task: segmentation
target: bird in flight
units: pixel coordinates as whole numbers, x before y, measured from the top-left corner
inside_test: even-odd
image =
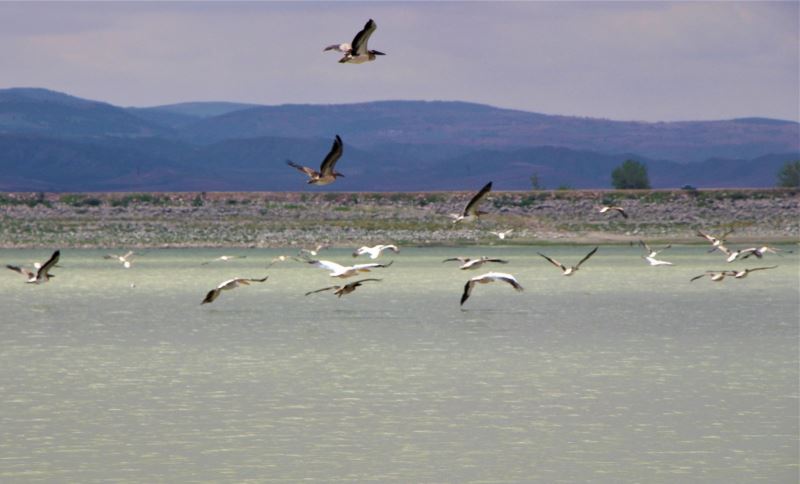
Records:
[[[746,277],[752,272],[760,270],[764,270],[777,268],[779,266],[770,266],[768,267],[764,267],[748,268],[741,270],[726,271],[726,275],[731,276],[737,279],[741,279]]]
[[[399,248],[395,245],[386,245],[380,244],[372,247],[363,246],[355,250],[352,255],[356,257],[360,255],[368,254],[370,259],[377,259],[381,254],[385,250],[390,250],[396,253],[399,253]]]
[[[512,233],[514,229],[507,229],[509,230],[501,231],[490,231],[490,233],[496,236],[501,240],[503,240],[507,237]]]
[[[328,245],[322,244],[318,244],[314,249],[310,249],[302,248],[298,251],[298,256],[303,257],[310,257],[308,256],[314,257],[318,255],[321,250],[326,249]]]
[[[462,265],[458,268],[462,270],[476,269],[486,263],[498,263],[505,264],[509,261],[496,258],[490,258],[486,256],[481,257],[476,259],[472,259],[463,257],[447,258],[441,262],[459,261]]]
[[[363,279],[346,284],[342,286],[336,285],[312,291],[306,293],[305,296],[312,294],[330,290],[335,290],[334,294],[339,298],[352,292],[358,287],[362,285],[362,283],[370,281],[381,281],[381,279],[370,278],[366,279]]]
[[[239,287],[241,285],[248,285],[252,282],[263,282],[267,280],[269,276],[266,276],[261,279],[236,278],[224,281],[218,285],[218,286],[207,293],[201,304],[211,303],[218,298],[222,291],[229,290]]]
[[[757,248],[746,249],[747,253],[745,253],[739,258],[744,259],[754,256],[760,260],[766,253],[771,253],[781,256],[780,252],[785,252],[792,253],[792,251],[786,251],[772,247],[766,246],[761,247]]]
[[[599,209],[599,213],[603,214],[608,213],[612,211],[615,211],[622,215],[623,217],[627,219],[628,217],[627,213],[625,211],[622,207],[618,206],[608,205],[604,205]]]
[[[345,278],[357,275],[360,272],[370,272],[371,269],[376,268],[385,268],[391,266],[393,262],[389,262],[388,264],[370,263],[364,264],[356,264],[352,266],[344,266],[334,262],[326,260],[309,260],[305,262],[319,268],[324,269],[329,271],[331,277]]]
[[[654,250],[646,243],[642,240],[639,241],[640,246],[644,249],[647,255],[641,257],[645,260],[652,266],[674,265],[672,263],[664,260],[660,260],[656,258],[659,253],[671,248],[671,244],[668,245],[658,250]]]
[[[487,212],[479,211],[477,207],[479,204],[491,190],[492,186],[492,182],[489,182],[476,194],[472,197],[460,214],[450,214],[453,219],[454,217],[453,224],[461,221],[471,221]]]
[[[40,266],[36,272],[21,267],[10,265],[5,266],[11,270],[21,274],[27,278],[27,283],[40,284],[47,282],[53,275],[48,272],[57,264],[60,257],[60,250],[56,250],[46,262]]]
[[[712,249],[708,252],[712,252],[722,247],[721,251],[725,252],[724,242],[725,242],[726,237],[734,231],[732,229],[725,232],[721,237],[717,237],[703,232],[698,230],[697,232],[697,236],[705,238],[708,242],[712,244]]]
[[[337,51],[345,54],[339,61],[339,63],[349,63],[358,64],[370,61],[374,61],[378,55],[386,55],[382,52],[368,49],[368,40],[377,28],[377,24],[370,18],[362,30],[358,32],[350,44],[344,43],[331,45],[325,48],[324,51]]]
[[[115,259],[121,263],[122,263],[123,267],[127,269],[131,267],[132,261],[132,257],[135,253],[132,251],[128,251],[125,255],[110,254],[106,255],[102,258],[107,259]]]
[[[598,247],[595,247],[574,266],[567,267],[556,260],[549,257],[541,253],[536,252],[542,257],[549,261],[552,264],[562,270],[564,276],[570,276],[577,272],[580,266],[592,256],[598,249]]]
[[[290,160],[286,160],[288,165],[295,168],[309,177],[308,184],[323,185],[327,185],[334,182],[337,177],[344,177],[344,175],[334,170],[336,162],[341,156],[343,152],[343,144],[339,135],[336,135],[331,149],[322,162],[319,171],[309,167],[302,166]]]
[[[468,280],[464,287],[464,290],[460,301],[460,305],[464,304],[470,296],[475,285],[476,284],[486,284],[491,282],[500,281],[510,284],[515,290],[519,292],[523,291],[523,287],[518,282],[513,275],[499,272],[491,272],[475,277]]]
[[[731,273],[728,271],[706,271],[705,273],[694,277],[690,279],[690,283],[698,279],[705,277],[710,277],[711,281],[718,282],[722,281],[726,276]]]
[[[207,265],[213,262],[219,261],[223,262],[227,262],[236,259],[242,259],[247,257],[243,255],[223,255],[221,256],[216,258],[209,261],[204,262],[200,265]]]

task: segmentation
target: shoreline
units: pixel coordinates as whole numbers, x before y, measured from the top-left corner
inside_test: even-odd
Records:
[[[481,207],[489,213],[473,224],[453,224],[448,214],[460,211],[472,194],[467,192],[214,192],[86,193],[0,193],[0,248],[115,248],[281,248],[306,247],[322,243],[337,247],[390,242],[411,246],[590,244],[627,244],[641,239],[656,243],[704,243],[696,234],[697,229],[717,234],[732,229],[731,243],[796,243],[800,238],[800,191],[783,189],[719,189],[711,190],[599,190],[492,192]],[[631,217],[597,213],[602,204],[622,205]],[[488,231],[514,229],[510,239],[500,241]]]

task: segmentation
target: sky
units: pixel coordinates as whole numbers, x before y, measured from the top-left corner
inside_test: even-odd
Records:
[[[800,121],[800,2],[318,2],[183,2],[0,2],[0,87],[42,87],[122,106],[147,106],[194,101],[229,101],[265,104],[310,103],[336,104],[380,100],[458,100],[541,113],[622,120],[659,121],[726,119],[755,116]],[[339,53],[322,51],[326,45],[350,41],[370,17],[379,25],[368,46],[388,55],[360,65],[338,64]]]

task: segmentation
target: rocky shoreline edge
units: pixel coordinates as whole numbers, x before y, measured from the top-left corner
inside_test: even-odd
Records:
[[[800,191],[791,189],[735,189],[693,190],[572,190],[509,192],[492,192],[481,208],[490,213],[473,224],[453,224],[448,214],[459,212],[473,193],[461,192],[380,193],[324,192],[33,193],[0,193],[0,248],[37,248],[52,247],[77,248],[230,247],[251,248],[306,247],[321,243],[340,247],[387,242],[416,246],[491,244],[536,244],[631,243],[640,239],[681,243],[705,243],[695,235],[697,230],[719,232],[734,229],[730,239],[744,243],[796,243],[800,238]],[[630,217],[599,213],[599,207],[608,203],[623,206]],[[509,239],[500,241],[490,231],[514,229]]]

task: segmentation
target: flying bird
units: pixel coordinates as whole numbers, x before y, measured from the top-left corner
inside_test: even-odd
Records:
[[[604,205],[599,209],[599,213],[600,213],[604,214],[610,211],[615,211],[621,214],[624,218],[628,218],[627,214],[623,208],[619,206],[608,205]]]
[[[650,266],[664,266],[668,265],[670,266],[674,265],[673,263],[663,260],[655,259],[657,258],[647,255],[649,256],[642,256],[643,259],[647,261]]]
[[[221,282],[218,286],[207,293],[201,304],[211,303],[218,298],[222,291],[229,290],[239,287],[241,285],[248,285],[252,282],[263,282],[267,280],[268,276],[263,277],[265,278],[259,279],[235,278]]]
[[[507,237],[512,233],[514,229],[507,229],[509,230],[501,231],[490,231],[490,233],[496,236],[501,240],[503,240]]]
[[[292,259],[292,256],[281,255],[272,259],[270,263],[266,267],[269,268],[275,264],[279,262],[284,262],[288,260]]]
[[[336,162],[341,156],[343,152],[343,145],[340,137],[337,133],[331,149],[322,162],[318,172],[312,168],[299,165],[288,159],[287,164],[295,168],[309,177],[308,184],[322,185],[326,185],[334,182],[337,177],[344,177],[344,175],[334,170]]]
[[[726,271],[726,275],[731,276],[737,279],[741,279],[747,277],[749,273],[760,270],[764,270],[777,268],[779,266],[770,266],[768,267],[764,267],[748,268],[741,270]]]
[[[669,261],[660,260],[656,258],[659,253],[671,248],[671,244],[668,245],[658,250],[653,249],[646,243],[642,240],[639,241],[640,246],[644,249],[647,255],[641,257],[647,261],[649,265],[654,266],[671,265],[675,265]]]
[[[763,246],[759,248],[748,249],[748,253],[744,254],[739,258],[744,259],[754,256],[760,260],[766,253],[771,253],[781,256],[780,252],[785,252],[792,253],[792,251],[786,251],[772,247],[767,246]]]
[[[501,281],[510,284],[515,290],[519,292],[523,291],[523,288],[514,277],[510,274],[498,272],[491,272],[475,277],[468,280],[464,287],[464,290],[460,302],[462,306],[470,296],[473,289],[476,283],[485,284],[496,281]]]
[[[370,281],[381,281],[381,279],[369,278],[367,279],[363,279],[346,284],[342,286],[336,285],[312,291],[306,293],[305,296],[312,294],[330,290],[335,290],[334,294],[341,299],[341,296],[346,295],[354,291],[358,287],[362,285],[362,283]]]
[[[705,273],[694,277],[690,279],[690,283],[698,279],[705,277],[709,277],[712,281],[717,282],[724,280],[725,276],[730,274],[728,271],[706,271]]]
[[[500,263],[505,264],[509,261],[496,258],[490,258],[482,255],[482,257],[475,259],[461,257],[449,258],[442,261],[442,262],[459,261],[462,265],[458,268],[462,270],[476,269],[486,263]]]
[[[454,218],[453,223],[456,223],[462,221],[471,221],[487,212],[479,211],[477,207],[479,204],[491,190],[492,186],[492,182],[488,182],[477,194],[475,194],[471,199],[460,214],[450,214]]]
[[[395,245],[386,245],[381,244],[371,247],[363,246],[355,250],[352,255],[356,257],[360,255],[368,254],[370,259],[377,259],[381,254],[385,250],[390,250],[398,254],[399,248]]]
[[[109,254],[102,257],[105,259],[115,259],[121,263],[125,269],[130,268],[132,263],[131,259],[134,254],[134,251],[129,251],[123,255]]]
[[[349,63],[358,64],[370,61],[374,61],[378,55],[386,55],[382,52],[374,50],[369,50],[367,44],[370,37],[377,28],[377,24],[370,18],[362,30],[356,34],[351,44],[344,43],[331,45],[325,48],[324,51],[334,50],[345,54],[339,61],[339,63]]]
[[[201,265],[207,265],[213,262],[219,261],[223,262],[227,262],[236,259],[242,259],[247,257],[243,255],[223,255],[221,256],[216,258],[210,261],[203,262]]]
[[[556,260],[549,257],[541,253],[536,252],[541,256],[547,260],[552,264],[562,270],[564,276],[570,276],[577,272],[580,266],[592,256],[597,251],[599,247],[595,247],[574,266],[567,267]]]
[[[48,272],[58,263],[60,255],[60,250],[56,250],[46,262],[40,266],[36,272],[31,271],[20,267],[9,265],[5,266],[9,269],[21,274],[27,278],[27,283],[40,284],[47,282],[53,275]]]
[[[391,266],[393,262],[389,262],[388,264],[370,263],[364,264],[356,264],[352,266],[344,266],[334,262],[325,260],[310,260],[305,262],[319,268],[324,269],[329,271],[331,277],[346,278],[356,275],[360,272],[370,272],[371,269],[376,268],[385,268]]]
[[[732,229],[727,231],[720,237],[716,237],[698,230],[697,232],[697,236],[705,238],[708,242],[712,244],[712,248],[709,252],[716,250],[721,246],[725,249],[724,245],[725,239],[733,231]]]
[[[302,248],[297,252],[300,257],[310,257],[308,256],[314,257],[318,255],[323,249],[327,248],[327,245],[322,244],[318,244],[314,249],[310,249]]]

